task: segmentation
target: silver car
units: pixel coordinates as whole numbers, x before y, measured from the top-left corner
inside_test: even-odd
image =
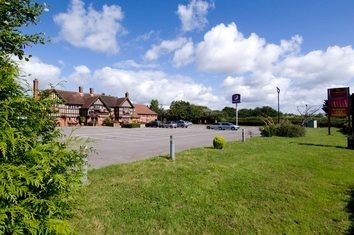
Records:
[[[177,128],[177,123],[176,123],[172,121],[168,121],[162,125],[162,127],[167,128]]]
[[[238,130],[239,128],[239,126],[237,126],[231,123],[227,122],[220,122],[218,123],[207,125],[207,129],[211,129],[224,130]]]

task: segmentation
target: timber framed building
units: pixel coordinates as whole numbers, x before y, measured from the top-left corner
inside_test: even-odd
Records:
[[[51,98],[58,101],[54,107],[57,112],[55,115],[59,126],[65,126],[76,125],[83,122],[86,125],[102,125],[104,120],[109,117],[113,121],[117,123],[145,123],[147,119],[146,116],[148,112],[149,116],[148,119],[157,119],[157,114],[147,107],[143,108],[143,115],[139,114],[139,110],[141,110],[141,105],[137,105],[139,108],[135,111],[135,107],[130,100],[128,91],[125,93],[125,97],[121,98],[102,94],[95,94],[93,88],[90,88],[89,93],[84,93],[82,87],[80,86],[77,92],[54,89],[44,90],[50,94]],[[39,97],[38,82],[36,78],[33,82],[33,93],[35,98]]]

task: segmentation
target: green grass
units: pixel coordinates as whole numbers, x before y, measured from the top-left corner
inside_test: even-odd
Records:
[[[284,138],[278,137],[266,138],[256,137],[244,143],[238,142],[228,143],[225,149],[217,150],[210,148],[193,149],[176,154],[176,161],[172,162],[164,157],[160,157],[128,164],[117,165],[89,172],[90,185],[80,192],[80,203],[72,223],[79,234],[241,234],[278,234],[282,233],[297,234],[319,233],[324,234],[343,234],[353,232],[354,170],[354,151],[346,149],[346,138],[338,132],[332,130],[332,135],[328,137],[326,129],[310,129],[304,138]]]

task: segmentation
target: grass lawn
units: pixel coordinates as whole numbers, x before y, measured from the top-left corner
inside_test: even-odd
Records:
[[[314,233],[327,234],[349,234],[354,232],[354,151],[346,149],[346,137],[333,129],[331,137],[327,135],[327,129],[309,129],[304,138],[282,138],[278,137],[266,138],[256,137],[244,143],[240,142],[229,143],[223,151],[210,148],[193,149],[176,154],[176,161],[172,162],[164,157],[158,157],[133,163],[112,166],[89,172],[90,185],[84,188],[80,193],[79,207],[76,211],[72,223],[79,234],[236,234],[281,234],[287,233],[304,234]]]

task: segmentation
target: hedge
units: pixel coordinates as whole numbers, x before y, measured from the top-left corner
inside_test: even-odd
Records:
[[[124,123],[120,125],[122,126],[120,127],[125,128],[140,128],[140,124],[138,123]]]

